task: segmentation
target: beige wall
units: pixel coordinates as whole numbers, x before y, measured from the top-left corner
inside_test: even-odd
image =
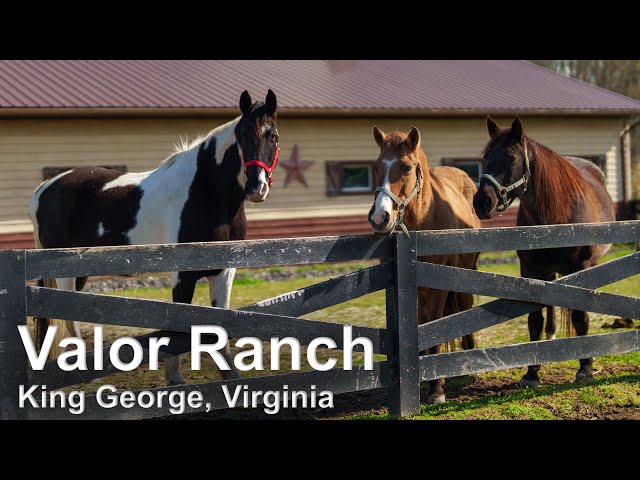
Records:
[[[42,168],[46,166],[61,166],[126,164],[130,171],[142,171],[155,168],[159,162],[171,153],[171,144],[181,136],[204,133],[227,120],[222,118],[195,119],[74,119],[0,120],[0,233],[28,229],[28,204],[32,191],[41,181]],[[284,169],[276,169],[274,188],[265,204],[247,206],[250,219],[268,219],[315,216],[366,214],[371,204],[372,196],[326,197],[324,160],[374,160],[377,156],[377,147],[371,137],[372,126],[376,124],[385,131],[401,129],[406,131],[415,124],[422,132],[422,144],[432,165],[439,164],[443,157],[477,157],[487,139],[484,117],[472,118],[442,118],[422,119],[402,118],[320,119],[280,118],[279,125],[282,160],[289,158],[293,144],[299,144],[301,159],[314,161],[306,176],[310,189],[296,183],[283,189]],[[621,187],[618,135],[623,125],[623,118],[533,118],[522,117],[526,132],[535,139],[564,154],[607,154],[608,189],[615,201],[620,199]],[[508,126],[510,119],[495,117],[501,125]]]

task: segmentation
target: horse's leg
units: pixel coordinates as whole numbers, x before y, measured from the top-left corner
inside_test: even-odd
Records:
[[[427,398],[427,403],[429,404],[444,403],[446,400],[446,396],[444,390],[445,378],[437,378],[439,379],[429,381],[429,392]],[[428,349],[428,354],[435,354],[439,353],[441,345],[437,345]]]
[[[556,338],[556,327],[555,310],[554,306],[547,306],[546,312],[547,312],[546,318],[545,329],[545,336],[547,340],[551,340]]]
[[[556,331],[557,327],[555,315],[555,306],[547,306],[546,311],[545,336],[545,340],[551,340],[556,338]],[[549,274],[544,280],[549,281],[554,281],[556,278],[556,274]]]
[[[236,270],[235,268],[228,268],[221,271],[218,275],[208,276],[207,278],[209,285],[211,305],[215,307],[230,308],[230,299],[233,281]],[[222,353],[226,361],[232,367],[229,371],[222,370],[221,373],[225,380],[236,379],[240,379],[241,375],[234,366],[228,342]]]
[[[418,288],[418,320],[420,325],[443,316],[448,291],[423,288]],[[438,379],[429,381],[429,392],[427,398],[427,404],[442,403],[446,401],[444,390],[445,378]],[[428,349],[428,354],[434,354],[439,352],[440,345]]]
[[[571,310],[571,320],[577,336],[584,336],[588,335],[589,323],[589,317],[587,311]],[[593,358],[579,359],[580,367],[575,377],[575,382],[583,382],[593,380]],[[578,262],[578,268],[572,268],[570,273],[574,273],[588,268],[596,264],[597,260],[587,260],[582,262]]]
[[[588,335],[589,321],[588,313],[584,311],[572,310],[571,313],[571,319],[577,336]],[[575,382],[585,382],[593,379],[593,373],[592,368],[593,362],[593,358],[587,358],[585,359],[580,359],[580,368],[575,377]]]
[[[56,278],[56,284],[58,289],[65,290],[76,291],[76,277],[68,277],[66,278]],[[78,321],[65,321],[67,333],[70,336],[81,338],[81,335],[79,326],[80,322]],[[58,332],[56,336],[56,345],[58,340],[57,336],[62,332]]]
[[[465,311],[472,308],[474,301],[473,294],[457,292],[454,295],[456,296],[458,309],[459,312]],[[475,333],[471,333],[462,337],[461,341],[461,345],[463,350],[467,350],[474,349],[476,345]],[[456,311],[451,313],[457,313]]]
[[[173,302],[190,304],[192,301],[196,283],[198,279],[198,274],[194,272],[183,272],[175,273],[172,274],[172,281],[173,285],[172,294]],[[174,356],[164,360],[164,374],[168,385],[175,385],[184,384],[185,380],[180,371],[180,364],[179,355]]]
[[[530,341],[537,341],[541,340],[541,336],[544,324],[544,320],[542,310],[537,310],[537,311],[530,313],[528,317],[528,326],[530,337]],[[521,386],[529,388],[534,388],[538,386],[540,382],[538,373],[541,365],[529,365],[527,372],[520,381]],[[527,271],[526,267],[521,262],[521,276],[524,277],[550,281],[548,280],[555,278],[555,274],[542,274],[536,271],[535,273]]]

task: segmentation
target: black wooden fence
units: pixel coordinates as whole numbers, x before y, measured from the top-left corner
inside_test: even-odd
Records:
[[[248,385],[251,390],[281,390],[285,384],[291,390],[331,390],[334,394],[387,387],[391,416],[404,416],[419,412],[419,386],[421,381],[557,361],[640,350],[640,331],[635,331],[537,342],[426,356],[418,355],[426,348],[551,305],[556,305],[633,318],[640,317],[640,299],[597,292],[595,288],[640,273],[640,253],[635,253],[549,283],[419,262],[418,256],[482,251],[549,248],[603,243],[636,242],[640,236],[640,221],[595,224],[413,232],[408,240],[401,235],[381,238],[369,235],[275,240],[69,249],[0,251],[0,418],[53,418],[132,419],[170,415],[169,408],[101,408],[93,396],[87,396],[84,413],[78,417],[63,409],[18,408],[18,385],[47,385],[48,391],[90,381],[117,371],[109,361],[109,345],[103,348],[105,367],[101,370],[91,369],[93,352],[88,357],[89,370],[64,372],[51,360],[42,371],[28,370],[26,354],[16,326],[26,324],[27,315],[156,329],[160,331],[137,338],[144,348],[152,337],[171,337],[170,345],[161,350],[161,359],[190,350],[190,325],[221,325],[231,337],[248,336],[263,338],[292,336],[304,344],[319,336],[329,337],[342,347],[342,324],[305,320],[297,317],[386,288],[386,329],[353,326],[353,335],[370,338],[374,353],[386,355],[386,361],[376,362],[371,372],[359,365],[349,372],[340,369],[272,375],[219,382],[160,388],[166,391],[200,391],[213,409],[228,408],[221,386]],[[27,285],[27,280],[40,278],[142,273],[331,262],[380,258],[381,264],[238,309],[226,309],[58,290]],[[502,299],[417,327],[417,290],[419,286],[488,295]],[[130,361],[122,349],[121,361]],[[203,410],[187,408],[185,413]]]

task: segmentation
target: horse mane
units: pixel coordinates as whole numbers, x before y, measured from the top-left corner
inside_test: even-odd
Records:
[[[584,201],[585,190],[580,182],[581,175],[577,168],[568,160],[552,150],[525,135],[524,140],[529,152],[530,157],[535,163],[532,167],[532,172],[535,189],[535,198],[539,216],[546,224],[558,224],[571,222],[573,210],[575,205]]]
[[[180,154],[187,152],[197,147],[209,139],[215,136],[239,120],[240,116],[224,124],[217,127],[205,134],[200,134],[191,140],[187,137],[180,136],[178,141],[171,146],[173,150],[172,154],[160,162],[159,168],[168,168],[172,166],[180,156]]]
[[[210,137],[213,131],[206,134],[200,134],[191,140],[187,137],[180,136],[178,141],[172,145],[174,155],[175,154],[182,153],[192,149],[197,146]]]

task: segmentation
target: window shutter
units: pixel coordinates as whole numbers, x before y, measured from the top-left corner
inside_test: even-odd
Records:
[[[326,165],[326,184],[327,190],[326,192],[327,196],[337,196],[341,191],[343,187],[343,170],[342,166],[340,162],[332,161],[328,161],[324,164]]]

